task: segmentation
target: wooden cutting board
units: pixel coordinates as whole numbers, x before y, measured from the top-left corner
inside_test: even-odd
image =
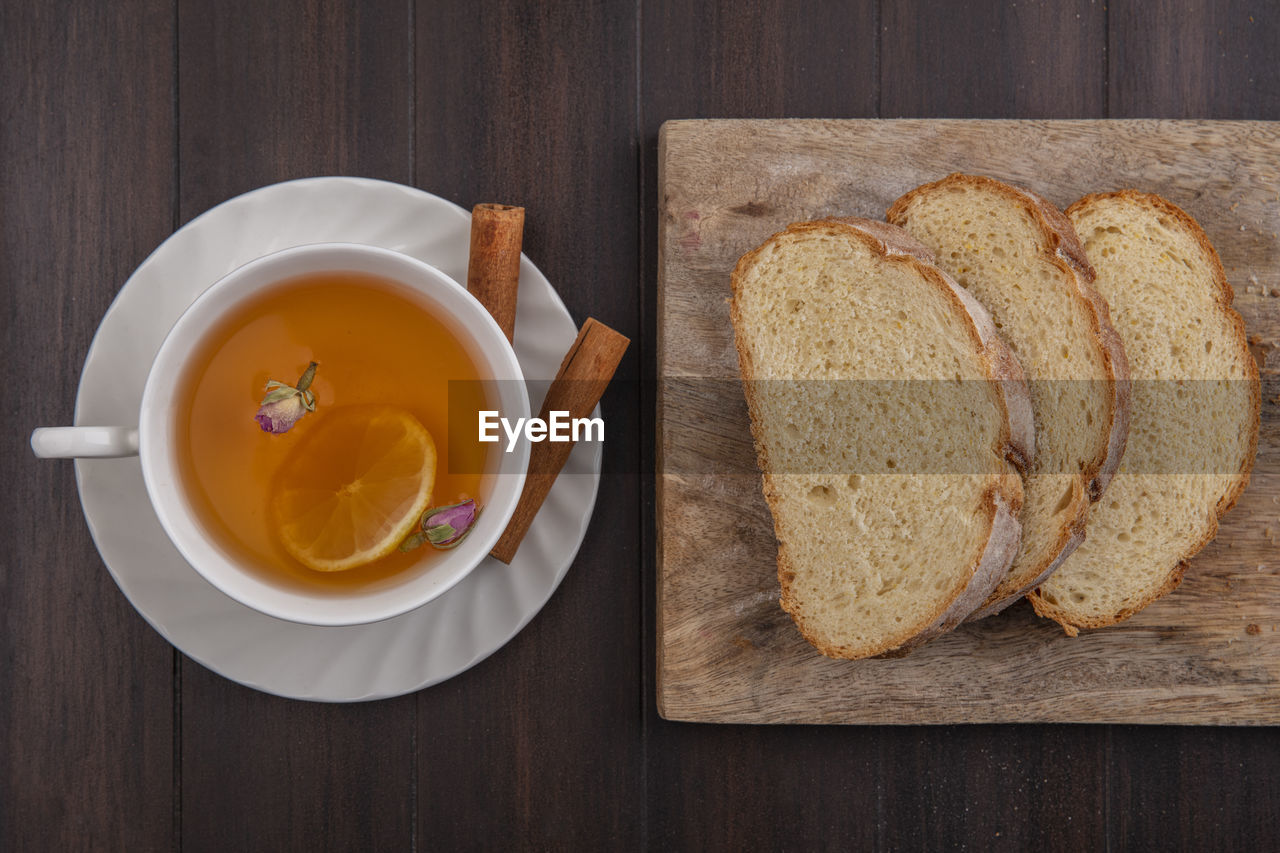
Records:
[[[658,496],[658,703],[662,716],[675,720],[751,723],[913,723],[1060,722],[1280,724],[1280,350],[1280,123],[1176,121],[732,120],[667,122],[660,136]],[[779,606],[771,518],[761,495],[727,308],[730,272],[739,256],[791,222],[845,213],[879,219],[899,194],[953,171],[982,172],[1027,186],[1063,207],[1089,192],[1131,187],[1159,193],[1186,209],[1203,225],[1222,258],[1263,371],[1262,431],[1252,483],[1211,544],[1194,559],[1179,590],[1122,624],[1068,639],[1056,625],[1037,618],[1025,601],[996,617],[962,628],[898,660],[832,661],[811,649]]]

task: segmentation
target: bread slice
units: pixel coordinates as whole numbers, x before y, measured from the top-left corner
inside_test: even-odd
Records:
[[[1174,589],[1181,580],[1189,559],[1216,535],[1218,521],[1247,485],[1257,448],[1260,407],[1259,374],[1219,258],[1199,225],[1180,208],[1157,196],[1128,190],[1083,198],[1066,211],[1098,271],[1096,286],[1109,302],[1114,322],[1126,345],[1133,381],[1132,426],[1124,462],[1102,501],[1092,508],[1088,540],[1030,598],[1038,614],[1058,621],[1068,634],[1121,621]]]
[[[1006,571],[1019,545],[1022,492],[1020,474],[1034,443],[1029,395],[1019,366],[982,307],[931,263],[928,251],[893,226],[858,218],[794,224],[740,259],[732,275],[732,321],[766,500],[773,516],[782,604],[809,642],[830,658],[860,658],[908,648],[955,626],[985,599]]]
[[[995,323],[1027,372],[1036,427],[1035,463],[1026,476],[1022,547],[1008,574],[971,618],[995,614],[1044,581],[1084,539],[1089,502],[1102,494],[1120,462],[1128,430],[1129,408],[1128,368],[1120,338],[1110,324],[1108,306],[1091,285],[1095,274],[1069,221],[1055,206],[1029,191],[982,176],[954,174],[906,193],[893,204],[885,218],[904,228],[934,253],[938,264],[989,309]]]

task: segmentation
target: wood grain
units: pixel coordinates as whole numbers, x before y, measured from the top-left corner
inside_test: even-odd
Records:
[[[407,182],[411,179],[412,82],[406,72],[410,54],[409,15],[404,3],[380,2],[343,6],[310,0],[285,5],[237,1],[210,5],[183,1],[178,10],[180,120],[178,160],[180,215],[184,222],[224,199],[260,185],[308,175],[355,174]],[[179,687],[181,746],[180,794],[183,848],[194,850],[404,849],[413,839],[415,704],[412,698],[350,707],[283,700],[242,687],[184,659]]]
[[[1280,778],[1276,757],[1280,754],[1280,728],[1220,728],[1212,731],[1187,727],[1113,727],[1108,746],[1113,849],[1134,850],[1188,849],[1222,851],[1273,849],[1280,832]]]
[[[884,116],[1165,117],[1280,119],[1280,14],[1247,0],[951,3],[814,0],[801,10],[784,0],[615,3],[208,3],[27,4],[0,3],[6,86],[0,92],[0,309],[3,313],[0,479],[15,486],[5,496],[1,562],[0,849],[324,848],[847,849],[1276,849],[1280,840],[1280,728],[1019,725],[926,727],[700,726],[669,722],[655,715],[654,483],[629,472],[653,470],[653,382],[617,383],[605,397],[607,476],[590,535],[563,587],[525,631],[491,660],[414,698],[327,710],[255,695],[182,660],[175,691],[172,650],[135,614],[110,580],[83,527],[70,466],[31,460],[24,436],[37,423],[69,422],[80,367],[95,326],[124,278],[176,225],[232,194],[283,178],[338,171],[411,182],[466,205],[494,197],[531,206],[527,251],[549,276],[578,320],[593,313],[636,340],[622,378],[656,379],[657,138],[663,120],[694,117]]]
[[[0,482],[5,483],[0,531],[0,696],[0,850],[164,849],[175,843],[173,693],[174,652],[127,604],[94,549],[78,502],[73,463],[34,459],[26,439],[35,426],[71,424],[80,373],[96,324],[125,278],[173,228],[172,6],[158,1],[128,5],[81,4],[72,8],[11,2],[0,7],[0,51],[6,65],[0,95],[0,316],[5,317],[0,352],[5,377],[0,389]]]
[[[874,731],[854,733],[817,729],[781,731],[759,727],[694,727],[669,723],[657,716],[655,699],[657,563],[654,526],[645,536],[645,692],[647,833],[649,849],[701,850],[882,848],[886,819],[883,751]],[[642,13],[642,88],[644,263],[641,279],[647,316],[643,346],[653,353],[658,316],[655,310],[661,199],[658,182],[658,128],[667,119],[706,117],[875,116],[879,98],[878,2],[813,2],[802,15],[784,0],[696,3],[645,0]],[[656,372],[661,355],[646,357],[646,402],[640,410],[648,436],[654,434]],[[645,477],[646,522],[653,518],[654,483]],[[645,470],[657,469],[652,448],[647,449]]]
[[[669,722],[656,716],[656,687],[647,686],[647,794],[651,845],[677,849],[953,849],[973,844],[988,849],[1097,849],[1106,839],[1105,730],[1101,727],[975,727],[930,729],[891,727],[700,726]],[[882,84],[881,60],[899,31],[881,27],[878,10],[891,4],[817,3],[813,15],[798,15],[774,1],[702,5],[646,1],[644,8],[643,126],[645,133],[645,285],[652,306],[658,241],[657,135],[662,120],[699,117],[874,116],[886,86],[885,109],[900,110],[890,92],[941,87],[947,98],[964,96],[988,114],[1017,114],[1004,85],[982,85],[977,97],[922,78],[913,62],[897,63]],[[1033,15],[1006,19],[1001,32],[954,38],[962,64],[983,63],[994,80],[1015,76],[1044,96],[1034,71],[1040,54],[1062,50],[1079,57],[1091,52],[1088,32],[1036,32]],[[963,18],[992,4],[893,3],[918,7],[915,37],[941,41]],[[647,602],[656,600],[658,577],[652,549],[646,554]],[[1069,73],[1084,80],[1103,78],[1102,67],[1076,66]],[[644,340],[656,340],[656,311],[650,311]],[[716,85],[689,85],[717,68]],[[738,440],[703,422],[715,440]],[[1029,42],[1042,46],[1040,52],[1015,47]],[[645,652],[655,655],[658,643],[648,640]],[[646,674],[656,673],[656,661],[650,657]],[[1037,110],[1035,102],[1022,101],[1021,109]],[[949,109],[943,98],[928,108]],[[1017,62],[1001,58],[1017,49]],[[753,465],[749,443],[744,462]],[[655,630],[651,612],[645,628]]]
[[[328,174],[356,175],[406,183],[411,181],[413,128],[410,118],[414,87],[409,72],[409,13],[404,3],[382,0],[346,5],[314,0],[264,4],[243,0],[224,3],[177,0],[178,38],[178,91],[181,121],[177,159],[180,170],[182,223],[234,195],[278,181]]]
[[[919,122],[675,122],[665,126],[661,158],[660,383],[661,403],[659,529],[682,533],[660,537],[659,699],[667,718],[726,722],[1175,722],[1261,724],[1280,722],[1280,576],[1276,506],[1280,506],[1280,435],[1275,404],[1267,406],[1254,481],[1216,540],[1195,561],[1180,591],[1121,625],[1069,640],[1023,607],[942,638],[901,660],[842,663],[817,656],[778,608],[772,530],[755,478],[740,465],[747,424],[740,401],[725,391],[738,370],[727,313],[728,273],[737,257],[788,222],[842,213],[877,217],[903,191],[953,170],[995,174],[1028,186],[1063,206],[1086,192],[1128,185],[1155,191],[1184,207],[1204,225],[1237,285],[1237,304],[1251,333],[1269,345],[1280,341],[1280,131],[1269,123],[1159,122]]]
[[[869,0],[812,0],[800,15],[788,0],[754,0],[750,3],[724,0],[702,3],[661,1],[643,4],[643,83],[646,138],[656,140],[657,128],[665,119],[728,116],[760,118],[791,116],[839,117],[875,115],[879,91],[877,40],[878,3]]]
[[[418,845],[438,849],[614,849],[636,845],[643,832],[640,636],[640,573],[635,569],[640,537],[637,353],[629,354],[601,403],[606,429],[602,478],[592,524],[571,570],[548,604],[519,635],[479,667],[418,695]],[[467,207],[490,198],[526,207],[525,252],[552,282],[577,323],[591,315],[637,341],[640,301],[635,285],[638,244],[635,75],[636,17],[634,5],[589,3],[465,2],[416,4],[416,183]]]
[[[1106,784],[1112,849],[1186,849],[1221,850],[1277,848],[1280,838],[1280,728],[1205,729],[1116,726],[1108,729]],[[1186,3],[1113,0],[1108,3],[1110,28],[1108,39],[1109,115],[1115,117],[1173,117],[1280,120],[1280,65],[1270,59],[1280,38],[1280,18],[1275,9],[1242,0]],[[1259,289],[1237,270],[1230,274],[1239,299],[1247,287]]]
[[[985,118],[1086,118],[1102,115],[1106,104],[1106,54],[1107,11],[1105,5],[1087,0],[1025,0],[1003,3],[964,3],[892,2],[882,4],[880,81],[880,117],[911,116]]]
[[[1220,0],[1188,3],[1177,0],[1110,0],[1108,4],[1109,116],[1119,118],[1160,116],[1170,118],[1280,119],[1280,65],[1274,61],[1275,46],[1280,43],[1280,16],[1273,7],[1246,0]]]

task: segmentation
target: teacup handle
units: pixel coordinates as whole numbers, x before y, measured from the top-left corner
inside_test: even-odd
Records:
[[[111,458],[135,456],[139,453],[138,430],[132,427],[94,427],[60,427],[38,428],[33,431],[30,442],[36,456],[42,458]]]

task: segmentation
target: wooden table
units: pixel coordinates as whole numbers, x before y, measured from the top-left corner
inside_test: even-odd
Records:
[[[672,724],[657,717],[654,699],[653,369],[657,128],[668,118],[719,116],[1191,117],[1280,119],[1280,13],[1260,2],[839,2],[629,3],[155,2],[79,3],[74,8],[7,0],[0,12],[0,278],[4,307],[1,480],[5,487],[0,599],[0,849],[752,849],[924,849],[1274,849],[1280,845],[1280,730],[1098,726],[746,727]],[[506,200],[529,208],[526,251],[558,287],[576,320],[595,315],[637,341],[603,404],[610,424],[601,497],[579,560],[545,610],[507,647],[468,673],[418,694],[373,704],[330,706],[276,699],[224,680],[178,654],[129,607],[94,551],[80,511],[71,464],[36,462],[25,444],[31,426],[70,422],[78,377],[95,326],[128,273],[175,228],[219,201],[262,184],[314,174],[359,174],[421,186],[462,204]]]

